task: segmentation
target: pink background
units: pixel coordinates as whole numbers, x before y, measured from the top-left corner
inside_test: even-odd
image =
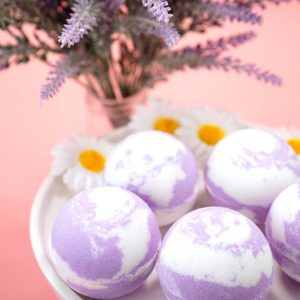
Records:
[[[1,161],[0,176],[0,265],[1,299],[11,300],[20,299],[27,300],[56,299],[34,260],[29,241],[28,224],[30,207],[36,191],[49,170],[50,160],[49,151],[53,145],[69,134],[75,132],[102,134],[110,129],[105,119],[92,117],[86,109],[83,90],[72,81],[68,82],[57,97],[40,110],[38,104],[39,89],[48,71],[47,67],[34,60],[31,64],[12,68],[8,71],[0,73],[0,135],[1,139],[0,156]],[[258,33],[257,39],[237,50],[231,51],[233,55],[241,57],[245,62],[255,62],[263,68],[271,70],[284,78],[284,86],[279,88],[261,83],[244,75],[228,74],[221,72],[201,70],[175,74],[168,82],[159,85],[152,91],[152,95],[164,97],[182,105],[208,105],[225,108],[237,113],[245,120],[271,126],[291,125],[300,126],[299,110],[300,78],[300,3],[270,7],[264,14],[264,25],[254,28]],[[250,26],[239,26],[235,23],[226,27],[226,33],[231,33],[250,28]],[[222,35],[222,30],[211,30],[210,37],[216,37]],[[191,36],[191,41],[196,42],[195,38]]]

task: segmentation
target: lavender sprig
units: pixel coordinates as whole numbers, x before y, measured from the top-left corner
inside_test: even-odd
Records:
[[[79,42],[82,38],[85,35],[97,25],[97,21],[96,17],[98,12],[99,12],[99,8],[97,4],[94,0],[76,0],[72,7],[72,11],[71,18],[67,20],[67,24],[64,27],[60,35],[59,36],[58,40],[62,47],[67,45],[69,48]]]
[[[158,65],[154,66],[153,73],[154,81],[164,79],[164,75],[175,71],[182,70],[186,67],[194,69],[201,67],[205,67],[209,69],[218,68],[227,71],[235,71],[239,73],[243,72],[250,76],[254,76],[258,79],[274,85],[281,85],[282,81],[278,76],[273,74],[268,71],[263,71],[253,64],[243,64],[240,60],[229,57],[220,57],[223,52],[228,50],[228,46],[238,46],[246,42],[254,37],[253,32],[249,32],[233,36],[226,39],[221,39],[214,41],[209,41],[203,47],[200,43],[195,47],[186,47],[186,48],[168,53],[159,60]],[[155,74],[160,74],[157,76],[155,78]]]
[[[98,11],[99,9],[98,18],[98,23],[99,27],[101,27],[99,31],[102,35],[103,34],[110,30],[111,23],[119,11],[120,7],[125,1],[126,0],[95,0],[98,1]]]
[[[268,71],[264,71],[259,68],[255,65],[250,63],[244,64],[238,59],[234,59],[230,57],[227,57],[223,58],[219,58],[215,59],[211,65],[208,65],[209,69],[211,67],[221,68],[225,71],[229,71],[232,70],[238,72],[236,73],[241,73],[241,72],[245,73],[250,76],[254,76],[259,80],[261,80],[267,83],[270,83],[274,85],[278,85],[278,86],[282,85],[282,79],[276,75],[271,73]]]
[[[141,17],[127,17],[124,22],[124,28],[128,28],[133,34],[139,35],[143,34],[148,35],[152,35],[162,39],[168,47],[172,47],[177,43],[180,38],[180,36],[174,25],[171,23],[168,24],[159,22],[153,19],[146,16]]]
[[[104,0],[103,4],[106,6],[102,8],[106,11],[107,16],[111,19],[115,16],[118,11],[120,7],[125,1],[126,0]]]
[[[293,1],[291,0],[237,0],[236,2],[240,5],[246,7],[258,7],[262,9],[265,9],[267,4],[269,3],[277,5],[279,5],[283,3],[289,3]]]
[[[204,46],[200,44],[197,45],[198,51],[200,50],[203,52],[209,52],[210,54],[214,53],[215,54],[219,54],[225,51],[229,50],[229,46],[232,47],[237,47],[242,45],[245,43],[250,41],[256,37],[256,36],[255,32],[251,31],[241,33],[230,36],[226,38],[220,38],[214,41],[208,40]],[[191,48],[187,47],[186,51]]]
[[[250,8],[244,7],[236,3],[231,3],[223,2],[225,3],[213,2],[204,2],[206,3],[200,4],[201,10],[207,14],[207,18],[211,21],[215,20],[220,19],[224,22],[227,18],[231,21],[236,21],[240,22],[249,23],[253,25],[262,23],[262,17],[253,12]]]
[[[262,20],[262,17],[256,13],[252,11],[251,7],[244,6],[237,2],[240,0],[233,0],[233,3],[229,0],[222,0],[225,2],[220,2],[205,0],[197,2],[199,1],[176,2],[174,9],[175,21],[179,23],[175,25],[181,25],[180,20],[185,19],[190,19],[190,24],[187,28],[189,30],[193,30],[203,32],[210,26],[222,25],[223,22],[227,20],[248,23],[253,24],[261,24]]]
[[[220,38],[214,41],[208,40],[204,45],[200,44],[200,43],[193,47],[188,46],[182,49],[176,51],[170,52],[163,56],[159,62],[166,66],[168,68],[183,69],[185,65],[193,66],[197,67],[197,63],[201,63],[201,58],[206,57],[217,57],[230,48],[228,47],[237,47],[251,40],[255,37],[255,33],[251,31],[246,32],[230,36],[226,38]]]
[[[171,9],[168,3],[168,1],[162,0],[142,0],[142,2],[143,6],[147,8],[148,12],[156,19],[160,22],[169,23],[170,19],[170,18],[174,15],[170,14]]]
[[[49,73],[46,79],[47,82],[42,86],[40,96],[40,103],[41,105],[46,101],[53,97],[59,90],[67,78],[75,77],[79,75],[83,66],[83,63],[77,63],[81,61],[75,55],[70,54],[62,56],[62,59],[57,62],[53,67]]]

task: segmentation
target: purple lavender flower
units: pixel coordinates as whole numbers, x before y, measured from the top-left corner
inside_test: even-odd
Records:
[[[262,17],[253,12],[250,8],[244,7],[236,3],[230,3],[224,2],[226,3],[212,2],[206,2],[201,5],[202,12],[207,12],[207,18],[212,21],[221,18],[224,22],[228,17],[232,21],[237,20],[235,21],[255,24],[262,24]]]
[[[172,47],[177,43],[180,38],[180,36],[174,25],[170,23],[168,24],[159,22],[147,16],[143,16],[139,17],[128,17],[126,21],[127,28],[130,28],[131,33],[138,35],[142,34],[149,35],[153,35],[161,39],[165,42],[168,47]]]
[[[119,11],[120,7],[125,1],[126,0],[97,0],[98,2],[99,7],[99,11],[104,13],[100,14],[98,22],[101,28],[100,27],[100,32],[104,33],[109,30],[112,21]]]
[[[199,44],[194,47],[186,47],[182,49],[165,54],[160,61],[161,67],[160,73],[170,73],[178,70],[182,70],[187,66],[193,69],[196,69],[200,67],[205,67],[209,69],[222,69],[226,71],[235,71],[238,73],[245,73],[250,76],[254,76],[258,79],[274,85],[281,85],[282,81],[278,76],[273,74],[268,71],[263,71],[253,64],[243,64],[240,60],[229,57],[220,57],[223,52],[228,50],[228,46],[236,47],[252,39],[255,35],[252,31],[232,36],[226,38],[222,38],[215,41],[209,41],[204,45]]]
[[[149,13],[160,22],[168,23],[170,19],[172,16],[173,15],[169,13],[171,10],[167,1],[163,0],[142,0],[142,4],[147,8]]]
[[[249,64],[244,64],[238,59],[234,59],[230,57],[226,57],[224,58],[218,58],[213,62],[212,67],[221,68],[226,71],[228,71],[232,70],[238,72],[236,73],[241,73],[241,72],[245,73],[250,76],[254,76],[259,80],[265,81],[266,83],[270,83],[274,85],[278,85],[278,86],[282,85],[282,79],[276,75],[271,73],[268,71],[263,71],[253,64],[247,63]]]
[[[180,36],[178,32],[173,24],[169,24],[161,23],[160,26],[156,27],[154,25],[151,29],[150,25],[144,32],[149,35],[154,35],[163,39],[167,46],[170,47],[176,45],[180,38]]]
[[[93,0],[76,0],[72,7],[72,11],[71,18],[67,20],[67,24],[64,27],[58,39],[58,40],[62,47],[66,46],[70,47],[79,42],[82,38],[85,35],[97,25],[97,21],[96,17],[99,10],[97,3]]]
[[[111,19],[115,16],[118,11],[120,7],[125,1],[126,0],[104,0],[105,4],[105,8],[104,8],[108,17]]]
[[[63,56],[62,59],[57,62],[49,73],[46,79],[47,83],[42,86],[40,97],[40,102],[41,106],[46,100],[48,100],[53,97],[59,90],[67,78],[76,77],[80,72],[84,63],[78,63],[78,56],[76,59],[76,55],[69,54]]]
[[[171,53],[171,56],[175,54],[184,57],[188,59],[192,58],[196,60],[202,57],[217,57],[224,52],[229,50],[229,47],[237,47],[253,39],[257,35],[252,31],[232,35],[226,38],[220,38],[216,40],[209,40],[204,44],[198,44],[194,47],[188,46],[182,49],[175,52]]]
[[[199,49],[201,48],[202,52],[206,51],[210,53],[210,54],[214,53],[215,54],[220,54],[225,51],[227,51],[229,46],[233,47],[237,47],[251,40],[256,37],[256,33],[252,31],[248,31],[248,32],[241,33],[230,36],[226,38],[220,38],[214,41],[208,40],[205,46],[198,45]]]

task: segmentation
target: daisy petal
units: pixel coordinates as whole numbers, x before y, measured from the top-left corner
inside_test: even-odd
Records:
[[[176,129],[180,127],[180,117],[178,112],[174,108],[171,103],[166,101],[162,101],[158,99],[149,99],[147,105],[148,106],[138,106],[135,112],[129,125],[132,129],[136,131],[147,130],[160,130],[166,132],[170,134],[175,134]]]
[[[275,134],[276,134],[285,140],[293,149],[296,154],[299,158],[300,160],[300,129],[295,127],[282,127],[280,128],[275,130]]]
[[[53,157],[51,172],[52,175],[57,176],[61,175],[63,181],[69,189],[75,192],[78,192],[86,188],[94,187],[103,183],[103,173],[105,166],[107,157],[113,149],[113,145],[104,139],[97,139],[99,138],[80,135],[74,135],[53,148],[51,153]]]
[[[213,109],[206,107],[200,108],[194,108],[187,112],[187,111],[183,114],[180,120],[181,126],[176,132],[176,134],[186,145],[190,147],[197,157],[199,161],[200,165],[204,165],[209,155],[216,144],[224,137],[235,131],[240,129],[243,127],[236,116],[232,115],[226,111],[223,110]]]

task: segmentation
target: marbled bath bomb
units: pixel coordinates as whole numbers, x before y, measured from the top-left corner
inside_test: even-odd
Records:
[[[236,132],[226,137],[216,145],[207,162],[205,169],[205,185],[208,192],[212,198],[215,205],[227,207],[238,211],[244,214],[258,224],[263,224],[269,209],[273,201],[282,190],[299,179],[300,171],[300,162],[293,150],[284,140],[268,132],[257,129],[245,129]]]
[[[195,157],[191,151],[180,141],[171,135],[158,131],[146,131],[133,134],[118,144],[108,159],[104,174],[104,179],[107,184],[121,187],[129,190],[141,197],[150,207],[154,212],[161,226],[169,224],[173,222],[190,210],[193,205],[200,190],[199,177],[199,167]]]
[[[300,184],[296,183],[285,189],[276,199],[272,205],[266,220],[266,235],[271,247],[274,257],[284,272],[296,281],[300,282]]]
[[[138,288],[146,279],[154,267],[160,244],[160,232],[155,216],[146,203],[133,193],[117,187],[100,187],[94,189],[83,191],[67,202],[59,213],[53,225],[50,243],[50,255],[56,270],[63,280],[73,289],[83,295],[98,299],[112,299],[129,293]]]
[[[264,300],[272,286],[273,262],[271,250],[263,234],[253,222],[241,214],[228,208],[216,207],[209,207],[193,211],[184,216],[171,227],[163,241],[157,264],[157,271],[161,286],[168,300]]]

